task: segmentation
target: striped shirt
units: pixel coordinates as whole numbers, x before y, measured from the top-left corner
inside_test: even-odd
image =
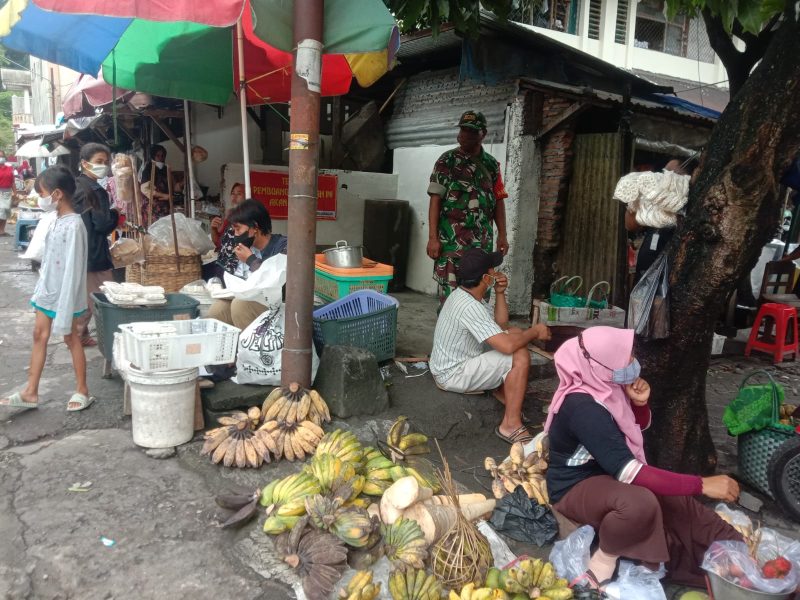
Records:
[[[495,335],[503,333],[502,329],[495,321],[488,305],[476,299],[467,291],[459,287],[452,292],[444,304],[438,318],[434,334],[433,347],[429,364],[431,372],[438,383],[443,384],[454,374],[463,363],[485,352],[484,342]]]

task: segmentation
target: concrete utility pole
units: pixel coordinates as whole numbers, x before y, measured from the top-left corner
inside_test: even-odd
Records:
[[[290,127],[288,211],[288,259],[286,293],[285,342],[282,357],[282,382],[285,386],[295,381],[306,387],[311,386],[313,295],[319,148],[319,129],[324,0],[294,0],[293,13],[293,40],[295,51],[294,71],[292,77]]]

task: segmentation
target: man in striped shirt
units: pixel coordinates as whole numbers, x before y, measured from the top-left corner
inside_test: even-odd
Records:
[[[438,386],[444,390],[462,394],[493,390],[496,398],[505,405],[504,419],[494,431],[500,438],[509,443],[529,441],[532,436],[527,427],[523,425],[521,409],[527,385],[530,357],[527,347],[530,342],[537,339],[550,340],[550,330],[540,323],[526,330],[508,327],[509,315],[505,293],[509,282],[505,275],[494,270],[502,264],[503,256],[501,252],[488,253],[481,249],[472,248],[465,252],[458,267],[457,275],[459,287],[450,294],[443,306],[436,325],[430,363],[430,369]],[[491,289],[495,290],[496,299],[493,314],[483,300]]]

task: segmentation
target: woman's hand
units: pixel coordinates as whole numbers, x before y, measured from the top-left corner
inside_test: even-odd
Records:
[[[738,482],[726,475],[710,476],[702,478],[702,494],[709,498],[721,500],[725,502],[732,502],[738,499],[740,491]]]
[[[241,244],[237,244],[234,251],[238,259],[242,262],[246,262],[249,257],[253,255],[253,253],[250,248]]]
[[[651,391],[649,383],[645,380],[641,378],[637,378],[633,383],[625,386],[628,396],[635,406],[644,406],[648,403]]]
[[[215,216],[211,221],[211,227],[216,230],[216,231],[221,232],[222,227],[223,223],[223,219],[219,216]]]

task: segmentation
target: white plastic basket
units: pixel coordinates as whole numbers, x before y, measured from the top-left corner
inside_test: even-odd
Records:
[[[229,364],[235,361],[240,329],[214,319],[185,320],[131,323],[119,325],[124,344],[124,357],[142,371],[149,372],[222,364]]]

